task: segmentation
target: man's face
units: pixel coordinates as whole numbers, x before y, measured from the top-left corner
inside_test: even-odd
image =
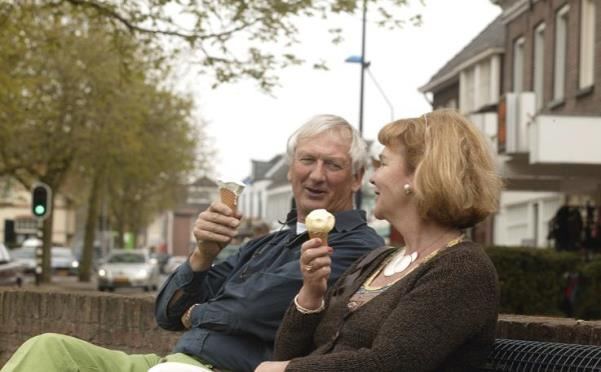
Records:
[[[323,208],[333,213],[353,209],[353,193],[360,188],[362,175],[362,171],[353,176],[352,171],[352,162],[348,153],[350,146],[350,140],[333,131],[328,131],[312,137],[299,139],[288,174],[288,180],[291,182],[296,203],[299,221],[303,222],[307,214],[313,210]]]

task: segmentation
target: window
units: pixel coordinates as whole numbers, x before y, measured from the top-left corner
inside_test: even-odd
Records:
[[[31,217],[17,217],[15,220],[15,232],[22,234],[36,233],[38,228],[38,222],[35,218]]]
[[[477,108],[490,104],[491,103],[491,71],[490,60],[486,58],[486,60],[478,64],[479,74],[479,85],[478,89],[479,93],[476,98],[477,100]]]
[[[568,16],[569,6],[567,5],[557,11],[555,19],[555,49],[554,53],[553,98],[554,101],[562,101],[565,96],[566,63],[567,51],[567,42]]]
[[[459,91],[459,102],[453,102],[454,105],[458,105],[461,112],[468,113],[478,110],[487,105],[496,103],[498,99],[500,72],[500,59],[499,55],[495,55],[484,59],[462,70],[460,74]],[[450,107],[448,101],[445,107]]]
[[[263,211],[263,193],[264,192],[260,191],[258,193],[258,202],[257,213],[257,217],[261,218],[264,216]]]
[[[524,61],[524,38],[520,37],[514,42],[513,49],[513,93],[519,93],[523,91],[523,83]]]
[[[464,78],[462,82],[463,91],[464,93],[460,99],[461,111],[465,113],[468,113],[474,110],[475,80],[475,72],[474,68],[467,68],[463,73]]]
[[[501,55],[496,55],[491,58],[490,73],[490,103],[498,103],[499,99],[500,92],[501,74]]]
[[[544,100],[543,90],[544,88],[544,45],[545,25],[541,24],[535,28],[534,35],[534,49],[533,56],[534,54],[533,69],[533,88],[536,98],[536,107],[538,111],[542,108]]]
[[[595,7],[594,0],[582,0],[581,5],[581,19],[580,42],[580,53],[579,76],[579,88],[583,89],[593,85],[594,77],[594,63],[595,31]]]

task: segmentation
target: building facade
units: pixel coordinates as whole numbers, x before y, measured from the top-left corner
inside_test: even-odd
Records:
[[[432,95],[433,107],[454,107],[470,117],[473,122],[487,134],[498,157],[500,171],[505,179],[508,191],[503,194],[499,213],[488,226],[490,241],[496,244],[547,246],[550,242],[553,218],[561,206],[568,205],[581,211],[583,220],[599,221],[598,209],[591,215],[585,215],[601,204],[601,151],[596,143],[601,136],[601,69],[595,67],[601,65],[601,36],[600,17],[595,0],[516,0],[511,1],[494,1],[501,7],[501,14],[465,48],[443,66],[420,91]]]
[[[581,236],[573,244],[585,246],[591,229],[600,221],[598,207],[601,201],[601,150],[597,143],[601,135],[601,70],[596,66],[601,66],[601,13],[597,10],[598,0],[550,0],[545,1],[499,1],[506,33],[503,84],[504,99],[500,103],[498,136],[499,152],[503,157],[502,171],[510,188],[545,191],[562,195],[558,198],[537,197],[524,201],[522,208],[526,207],[531,218],[529,234],[538,245],[549,236],[550,221],[564,205],[581,212]]]
[[[186,256],[190,254],[195,246],[195,239],[193,235],[193,230],[194,224],[199,214],[210,206],[212,202],[219,199],[219,195],[217,183],[209,177],[201,177],[194,182],[188,185],[186,189],[186,196],[183,202],[175,208],[160,214],[146,229],[142,240],[146,246],[152,246],[159,252],[177,255]]]
[[[252,160],[251,165],[251,173],[244,183],[247,185],[239,200],[240,209],[243,215],[250,220],[265,222],[272,230],[277,229],[281,226],[280,222],[285,222],[287,214],[293,207],[293,197],[292,188],[287,178],[288,169],[289,169],[285,154],[279,154],[267,161]]]

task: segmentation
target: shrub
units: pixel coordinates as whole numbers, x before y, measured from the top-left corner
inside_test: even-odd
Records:
[[[567,284],[567,272],[579,272],[583,262],[582,258],[576,253],[558,252],[548,249],[543,249],[523,247],[496,247],[486,249],[497,270],[499,277],[501,297],[500,312],[505,313],[533,315],[542,315],[563,316],[570,312],[564,300],[564,290]]]
[[[580,274],[576,296],[575,316],[582,319],[597,319],[601,318],[601,259],[598,259],[582,264],[579,272]]]

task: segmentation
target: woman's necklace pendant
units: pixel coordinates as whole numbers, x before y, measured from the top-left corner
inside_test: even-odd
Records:
[[[395,258],[388,264],[386,266],[384,270],[384,276],[389,277],[405,270],[416,260],[418,255],[417,252],[413,252],[412,254],[408,255],[403,254],[399,255]]]

